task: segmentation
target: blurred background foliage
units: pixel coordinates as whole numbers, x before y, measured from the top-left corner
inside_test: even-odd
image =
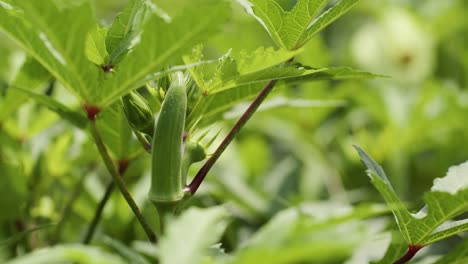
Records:
[[[368,81],[323,82],[291,84],[276,87],[273,94],[224,154],[190,204],[206,207],[227,203],[231,219],[222,240],[222,248],[227,252],[239,251],[239,263],[255,263],[255,255],[278,260],[276,249],[291,257],[283,263],[344,263],[364,263],[355,249],[376,237],[388,239],[388,234],[383,232],[388,218],[361,220],[369,211],[361,215],[358,209],[381,199],[371,186],[352,144],[356,144],[367,150],[384,168],[397,193],[417,211],[421,206],[423,193],[429,189],[434,178],[443,176],[449,166],[468,160],[468,131],[464,122],[468,108],[468,2],[464,0],[380,0],[363,0],[354,9],[313,39],[295,59],[299,62],[314,67],[347,66],[389,76]],[[84,131],[76,128],[45,108],[31,101],[24,100],[8,115],[0,115],[0,193],[0,241],[30,228],[53,222],[59,224],[31,234],[29,246],[40,247],[59,241],[76,242],[83,235],[110,178],[101,163],[93,144]],[[217,58],[231,49],[235,52],[255,50],[259,46],[274,46],[265,30],[236,3],[232,1],[232,14],[224,29],[205,46],[205,58]],[[143,242],[144,235],[120,194],[115,192],[104,213],[99,232],[98,244],[119,253],[119,247],[129,247],[149,259],[153,257]],[[124,176],[139,204],[145,204],[149,183],[149,158],[134,151],[122,152],[120,159],[133,159]],[[25,56],[24,52],[1,34],[0,39],[0,93],[3,98]],[[102,24],[109,25],[114,17],[125,6],[126,0],[94,0],[95,11]],[[221,115],[219,123],[212,130],[221,130],[222,136],[246,107],[242,104]],[[61,101],[78,107],[78,103],[56,82],[40,89]],[[153,1],[171,15],[178,13],[189,0]],[[433,245],[426,255],[443,254],[462,238],[456,238]],[[6,258],[27,248],[1,247],[0,255]],[[335,212],[348,212],[348,220],[324,221]],[[145,215],[156,223],[155,210],[150,206],[144,206]],[[278,0],[285,10],[293,8],[295,0]],[[24,226],[24,219],[34,219],[34,226]],[[280,233],[289,228],[295,228],[301,232]],[[106,240],[107,235],[120,243],[116,245]]]

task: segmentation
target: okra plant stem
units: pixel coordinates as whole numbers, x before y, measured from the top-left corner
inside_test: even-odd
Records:
[[[116,184],[124,198],[132,210],[135,216],[140,223],[149,240],[154,243],[158,242],[155,234],[146,220],[140,211],[127,188],[125,183],[122,178],[119,174],[110,156],[99,131],[96,122],[94,118],[90,118],[90,127],[91,133],[99,152],[104,163],[107,169],[111,175],[115,184]]]
[[[96,210],[93,218],[88,228],[84,238],[82,242],[85,245],[90,243],[93,237],[98,224],[101,218],[102,214],[103,211],[114,189],[115,185],[113,181],[111,181],[107,186],[104,195],[101,199]]]
[[[392,264],[402,264],[406,263],[412,259],[415,255],[423,246],[417,245],[409,245],[408,248],[407,252],[400,258]]]

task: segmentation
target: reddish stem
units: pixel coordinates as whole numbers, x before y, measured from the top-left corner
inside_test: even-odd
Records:
[[[118,171],[119,175],[123,176],[123,175],[125,172],[128,166],[130,161],[126,159],[122,159],[124,160],[119,160],[117,164],[118,166]]]
[[[209,171],[227,147],[243,127],[251,117],[273,89],[277,82],[277,80],[270,80],[261,91],[235,124],[231,130],[222,142],[211,156],[198,172],[192,181],[187,187],[185,191],[192,195],[196,192],[206,176]],[[289,63],[293,61],[294,57],[292,57],[284,63]]]
[[[101,69],[106,73],[110,72],[113,68],[113,66],[111,65],[103,65],[105,66],[101,66]]]
[[[96,116],[101,112],[101,109],[99,107],[91,105],[83,105],[84,110],[86,111],[87,117],[88,119],[92,121],[96,120]]]
[[[258,95],[248,108],[239,119],[225,138],[215,151],[203,166],[198,172],[192,181],[187,188],[186,191],[192,195],[195,193],[205,178],[207,174],[214,164],[241,129],[250,118],[267,96],[270,93],[277,81],[271,79]]]
[[[424,246],[421,245],[409,245],[406,254],[404,255],[399,259],[392,264],[402,264],[406,263],[413,258],[418,251]]]

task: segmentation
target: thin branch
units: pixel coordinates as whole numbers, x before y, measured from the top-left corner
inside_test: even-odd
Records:
[[[145,232],[151,242],[155,243],[157,242],[157,238],[155,234],[152,230],[150,226],[140,211],[127,188],[125,183],[123,179],[119,174],[110,156],[99,131],[95,120],[95,116],[91,116],[92,118],[88,114],[88,118],[90,122],[90,127],[91,133],[105,165],[107,169],[113,178],[115,184],[116,184],[124,198],[132,210],[136,218],[137,218]]]
[[[409,245],[408,248],[407,252],[399,259],[392,264],[402,264],[406,263],[412,259],[415,255],[423,246],[419,245]]]
[[[93,237],[98,224],[99,223],[104,209],[106,205],[109,200],[114,189],[115,185],[113,181],[111,181],[107,186],[104,194],[99,203],[97,208],[96,209],[94,216],[90,224],[83,240],[82,243],[86,245],[90,243]],[[118,162],[118,173],[122,178],[125,172],[128,167],[130,161],[128,160],[122,160]]]
[[[231,130],[218,147],[215,151],[198,172],[192,181],[187,187],[185,191],[191,195],[195,194],[201,184],[206,177],[209,171],[227,147],[251,117],[273,89],[277,82],[277,80],[270,80],[261,91],[243,114],[235,124]],[[286,61],[285,64],[291,63],[295,57],[292,57]]]
[[[88,228],[84,238],[82,242],[85,245],[90,243],[93,237],[98,224],[101,218],[104,209],[114,189],[115,184],[112,180],[107,186],[104,195],[101,199],[96,210],[93,218]]]

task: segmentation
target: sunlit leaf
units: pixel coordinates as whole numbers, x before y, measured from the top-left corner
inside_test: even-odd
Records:
[[[317,33],[344,14],[355,5],[360,1],[358,0],[342,0],[320,15],[318,14],[329,0],[301,0],[297,1],[296,6],[290,11],[286,11],[274,0],[238,0],[246,9],[248,13],[252,15],[263,25],[277,45],[290,50],[294,50],[301,47]]]
[[[453,221],[451,219],[467,211],[468,211],[468,183],[466,175],[468,172],[468,162],[450,168],[446,176],[435,180],[430,192],[426,193],[424,197],[426,204],[418,213],[414,214],[410,213],[406,207],[397,196],[394,191],[383,170],[368,154],[358,147],[354,146],[361,157],[361,159],[368,169],[368,173],[372,183],[384,198],[391,208],[404,238],[411,245],[426,245],[467,230],[468,230],[468,219]]]
[[[88,59],[92,62],[99,66],[105,65],[108,55],[106,48],[105,39],[105,34],[106,34],[105,30],[96,25],[89,33],[86,39],[85,48],[85,53]]]
[[[86,37],[95,24],[94,14],[88,1],[77,1],[72,4],[62,3],[59,7],[54,1],[48,0],[40,1],[18,0],[4,0],[0,6],[0,29],[22,46],[25,50],[43,65],[51,74],[80,99],[87,101],[93,101],[93,89],[100,69],[93,64],[85,55],[85,43]]]

